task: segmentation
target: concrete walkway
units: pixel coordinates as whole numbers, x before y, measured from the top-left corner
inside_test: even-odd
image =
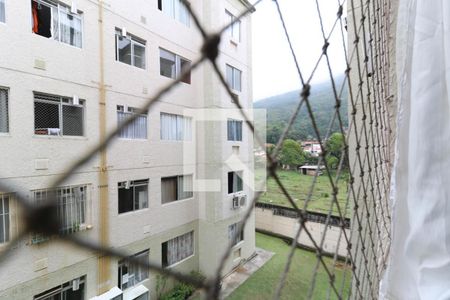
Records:
[[[271,252],[265,250],[260,248],[256,248],[256,256],[255,256],[244,264],[240,266],[232,273],[223,279],[222,284],[222,288],[220,298],[223,299],[227,298],[230,294],[242,284],[255,272],[260,268],[268,261],[270,260],[275,253]]]

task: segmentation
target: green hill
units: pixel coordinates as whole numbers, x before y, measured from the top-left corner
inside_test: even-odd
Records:
[[[260,100],[254,103],[254,108],[267,109],[267,143],[276,143],[299,102],[299,91],[292,91],[287,93]],[[331,82],[311,84],[311,89],[310,102],[321,137],[324,137],[334,114],[336,102],[331,84]],[[287,137],[296,140],[315,139],[316,136],[305,104],[304,104],[291,129]],[[341,100],[340,114],[343,122],[344,128],[348,127],[348,119],[347,110],[348,106],[347,99],[348,92],[346,86],[340,98]],[[344,78],[343,74],[336,78],[336,86],[338,94],[341,88]],[[339,125],[336,117],[331,132],[339,131]]]

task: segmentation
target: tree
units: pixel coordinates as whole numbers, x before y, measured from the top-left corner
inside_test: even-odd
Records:
[[[293,140],[289,139],[288,139],[283,142],[283,143],[280,155],[280,162],[284,165],[295,168],[299,166],[304,164],[305,160],[305,155],[299,143]]]
[[[334,132],[330,137],[326,143],[325,147],[327,152],[327,156],[325,157],[327,164],[331,169],[335,169],[338,167],[341,157],[343,153],[344,149],[345,136],[338,132]],[[348,167],[348,161],[347,156],[344,161],[344,167]]]

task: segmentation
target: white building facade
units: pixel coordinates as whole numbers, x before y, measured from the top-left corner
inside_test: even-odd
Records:
[[[253,212],[242,233],[236,229],[252,199],[253,136],[224,89],[209,64],[203,64],[184,77],[179,85],[144,113],[137,112],[151,96],[174,80],[201,55],[202,39],[186,9],[179,0],[94,1],[90,0],[36,0],[24,1],[0,0],[0,181],[25,191],[30,202],[38,203],[46,198],[51,184],[75,160],[96,144],[128,116],[139,113],[136,121],[122,131],[111,145],[80,168],[55,191],[58,199],[58,217],[62,224],[61,233],[108,244],[112,247],[179,272],[198,271],[207,276],[215,274],[220,260],[230,242],[235,245],[223,271],[224,276],[240,263],[253,255],[255,248],[254,219]],[[59,296],[74,299],[154,299],[162,292],[159,274],[61,242],[55,237],[46,238],[37,233],[30,233],[20,241],[0,267],[0,299],[53,299]],[[251,24],[249,17],[241,20],[223,35],[217,62],[243,107],[250,109],[252,105],[251,68]],[[250,6],[245,0],[191,0],[190,5],[207,29],[217,30]],[[20,207],[14,199],[14,190],[0,192],[0,251],[24,228]],[[219,116],[211,119],[208,112]]]

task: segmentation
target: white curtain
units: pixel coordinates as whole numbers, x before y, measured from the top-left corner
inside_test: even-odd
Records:
[[[135,139],[147,139],[147,115],[139,115],[133,122],[121,130],[119,134],[120,138]],[[119,111],[117,112],[118,122],[119,125],[123,123],[127,118],[131,117],[133,113],[127,112],[123,112]]]
[[[175,12],[174,1],[176,0],[162,0],[162,11],[168,15],[174,18],[175,18]]]
[[[175,238],[167,242],[167,262],[169,266],[188,257],[192,255],[194,249],[193,240],[193,231],[180,236]]]
[[[183,176],[178,176],[178,190],[177,188],[178,193],[177,200],[186,199],[191,198],[193,195],[193,184],[192,175],[185,175]]]
[[[189,26],[190,20],[190,16],[188,11],[186,7],[181,1],[182,0],[175,0],[175,11],[177,15],[176,17],[179,21],[187,26]]]
[[[450,110],[450,2],[446,0],[418,0],[412,1],[400,0],[397,34],[397,62],[398,96],[399,100],[395,164],[391,188],[392,222],[392,241],[387,269],[381,284],[380,299],[450,299]]]
[[[161,140],[192,140],[192,122],[191,118],[180,116],[178,115],[161,113]]]
[[[9,131],[8,109],[8,90],[2,89],[0,89],[0,133],[4,133]]]
[[[0,0],[0,22],[5,22],[5,2],[4,0]]]
[[[82,44],[82,38],[81,19],[68,13],[64,11],[66,9],[60,8],[59,12],[60,14],[60,41],[77,47],[81,48]]]

